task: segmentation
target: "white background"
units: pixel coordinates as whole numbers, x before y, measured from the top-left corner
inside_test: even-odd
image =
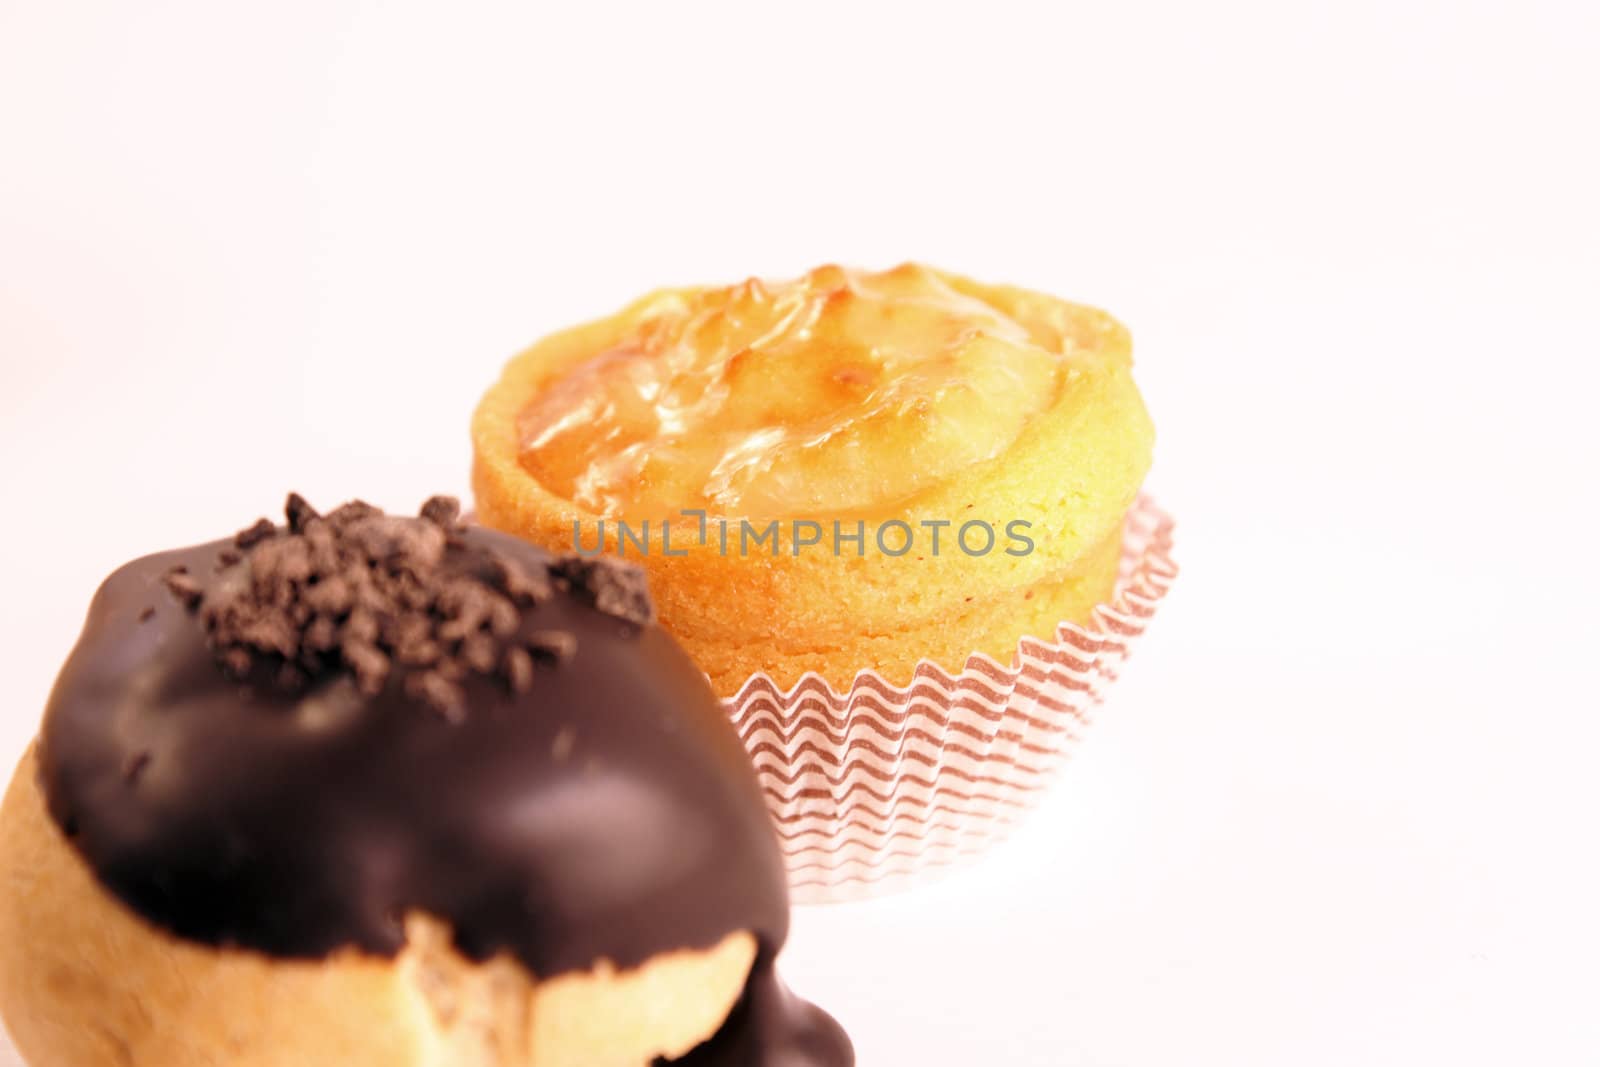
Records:
[[[1161,436],[1151,485],[1180,519],[1181,580],[1046,811],[989,864],[908,896],[798,915],[786,971],[853,1031],[863,1066],[1600,1064],[1594,490],[1600,236],[1595,5],[1541,3],[971,5],[959,11],[857,4],[532,10],[316,3],[267,5],[18,3],[0,2],[0,496],[5,502],[0,763],[22,749],[98,579],[127,557],[232,531],[297,488],[324,505],[357,493],[394,508],[466,486],[469,411],[506,356],[546,330],[604,312],[659,284],[790,274],[827,260],[882,267],[910,257],[1107,306],[1134,329],[1139,374]]]

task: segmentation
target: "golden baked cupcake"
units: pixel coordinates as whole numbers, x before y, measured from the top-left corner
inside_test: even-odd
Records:
[[[1061,622],[1081,623],[1113,593],[1126,514],[1151,461],[1152,427],[1132,378],[1129,334],[1104,312],[1021,289],[990,285],[910,264],[877,274],[824,266],[792,282],[659,291],[607,319],[555,334],[516,357],[480,405],[474,423],[476,499],[481,521],[554,549],[619,551],[646,566],[663,622],[728,697],[759,671],[784,688],[812,671],[842,690],[864,669],[902,686],[924,659],[958,670],[973,651],[1009,664],[1022,636],[1049,638]]]
[[[613,562],[553,558],[509,536],[459,526],[453,501],[437,497],[413,520],[352,503],[324,516],[292,497],[285,528],[263,521],[232,539],[134,561],[107,579],[55,687],[40,731],[0,807],[0,1012],[31,1067],[301,1067],[320,1064],[450,1067],[849,1065],[850,1045],[830,1019],[784,992],[772,970],[789,917],[780,854],[750,766],[701,672],[655,624],[637,571]]]
[[[481,521],[553,549],[622,554],[646,567],[663,622],[709,675],[755,762],[787,856],[793,893],[810,902],[881,890],[951,860],[980,854],[1040,797],[1171,580],[1170,521],[1138,491],[1151,459],[1152,427],[1132,378],[1129,334],[1103,311],[910,264],[877,274],[824,266],[794,281],[658,291],[610,317],[552,335],[511,360],[473,419],[474,483]]]

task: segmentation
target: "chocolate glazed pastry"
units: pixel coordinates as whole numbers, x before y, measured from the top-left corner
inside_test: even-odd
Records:
[[[749,762],[701,672],[656,624],[638,571],[609,561],[553,557],[513,537],[460,526],[454,501],[436,497],[417,519],[391,517],[358,502],[323,516],[291,496],[286,529],[263,521],[234,539],[136,560],[108,578],[52,694],[38,744],[39,783],[51,816],[104,888],[149,923],[189,942],[310,962],[347,949],[392,959],[407,946],[407,916],[423,913],[448,927],[455,951],[475,964],[509,956],[541,981],[608,961],[623,972],[669,952],[706,949],[738,930],[752,932],[758,949],[743,995],[718,1034],[677,1063],[836,1067],[854,1062],[848,1040],[833,1020],[783,990],[772,967],[789,925],[784,866]]]

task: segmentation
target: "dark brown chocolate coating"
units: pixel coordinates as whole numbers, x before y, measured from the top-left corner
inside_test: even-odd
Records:
[[[627,969],[668,950],[708,948],[736,930],[753,931],[762,949],[746,1002],[779,1003],[770,963],[787,935],[788,907],[783,863],[751,766],[702,673],[661,629],[618,620],[565,593],[524,610],[523,631],[564,631],[576,638],[570,659],[539,664],[531,689],[518,696],[492,675],[465,678],[466,714],[452,723],[409,696],[397,675],[376,698],[363,697],[345,672],[315,679],[300,693],[227,676],[208,649],[201,624],[165,589],[162,579],[180,564],[204,580],[233,543],[223,541],[137,560],[109,577],[92,604],[83,634],[56,683],[40,735],[41,782],[51,813],[110,892],[151,922],[191,941],[252,949],[283,958],[319,958],[347,946],[390,957],[403,947],[402,917],[419,910],[449,923],[460,951],[478,961],[506,951],[540,977],[587,969],[603,958]],[[849,1047],[835,1026],[808,1006],[729,1026],[771,1049],[810,1041],[827,1051],[811,1059],[770,1059],[770,1063],[848,1064]],[[539,567],[547,557],[537,549],[493,531],[470,530],[458,552],[505,553]],[[689,1062],[759,1064],[766,1058],[720,1059],[710,1045]]]

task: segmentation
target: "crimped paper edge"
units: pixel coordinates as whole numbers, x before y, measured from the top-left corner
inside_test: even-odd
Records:
[[[929,659],[919,662],[906,686],[893,686],[874,670],[861,670],[843,692],[812,671],[784,690],[763,672],[752,675],[724,704],[755,764],[788,865],[792,894],[799,903],[818,903],[892,891],[930,872],[980,856],[1005,836],[1040,799],[1087,726],[1094,711],[1179,573],[1172,557],[1174,521],[1148,494],[1140,494],[1125,516],[1119,577],[1109,602],[1096,606],[1087,625],[1058,624],[1053,641],[1022,637],[1009,667],[978,651],[956,673]]]

